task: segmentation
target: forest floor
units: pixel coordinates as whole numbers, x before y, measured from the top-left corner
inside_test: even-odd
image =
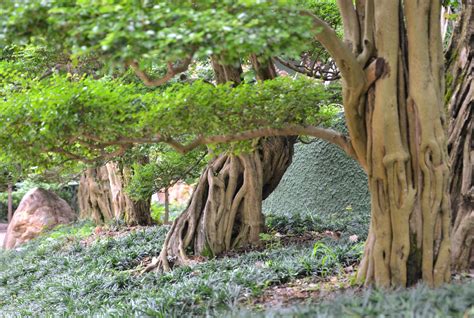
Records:
[[[181,266],[167,273],[154,272],[142,274],[142,270],[159,252],[169,226],[138,227],[130,228],[112,225],[98,227],[88,222],[58,227],[14,251],[0,251],[0,312],[5,316],[63,316],[166,317],[214,316],[219,317],[363,317],[392,316],[437,317],[474,317],[474,279],[467,274],[454,276],[452,284],[433,290],[420,285],[406,290],[393,291],[367,290],[356,285],[355,274],[362,253],[365,227],[355,219],[342,225],[341,218],[326,216],[324,227],[317,216],[293,215],[291,219],[275,215],[266,217],[268,231],[261,236],[262,245],[242,249],[190,266]]]

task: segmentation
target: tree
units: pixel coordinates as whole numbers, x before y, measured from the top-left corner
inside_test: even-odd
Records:
[[[453,33],[453,37],[450,46],[446,55],[447,63],[446,82],[447,90],[445,98],[447,104],[449,120],[448,137],[449,161],[452,168],[452,175],[450,181],[449,188],[452,198],[453,217],[452,252],[452,259],[453,269],[459,271],[468,269],[473,266],[474,248],[474,198],[472,178],[472,150],[473,112],[472,108],[473,100],[472,86],[473,76],[473,50],[472,46],[474,18],[474,3],[463,0],[461,13]]]
[[[151,195],[141,198],[133,199],[125,191],[126,187],[132,177],[133,169],[129,166],[121,164],[118,162],[109,162],[103,166],[87,168],[81,177],[79,185],[78,197],[80,212],[80,217],[84,219],[90,219],[99,224],[110,221],[119,221],[123,220],[127,225],[151,225],[152,221],[150,211],[150,205]]]
[[[158,145],[148,147],[148,153],[149,163],[144,165],[136,164],[133,165],[134,173],[126,189],[127,193],[133,199],[138,200],[151,197],[154,193],[163,192],[165,196],[165,209],[162,223],[169,224],[169,189],[180,181],[188,181],[193,184],[195,180],[200,174],[202,169],[206,162],[205,159],[206,153],[198,150],[192,151],[184,155],[177,152],[168,146]]]
[[[0,167],[0,185],[2,188],[6,186],[7,190],[7,221],[9,224],[13,216],[13,187],[19,176],[21,174],[20,169],[17,165],[7,164],[8,165],[2,164]]]
[[[163,89],[161,94],[133,94],[134,89],[117,83],[112,90],[107,83],[82,81],[71,83],[56,77],[53,82],[30,87],[20,95],[8,96],[2,116],[10,122],[0,130],[0,140],[3,145],[18,137],[27,135],[33,147],[39,147],[72,159],[119,155],[136,143],[167,143],[183,153],[203,144],[226,143],[266,137],[253,145],[255,150],[238,156],[224,155],[217,157],[206,169],[187,209],[173,224],[159,259],[166,270],[170,260],[179,263],[190,261],[185,248],[193,244],[195,253],[218,252],[239,244],[255,241],[262,226],[260,206],[263,197],[276,186],[290,160],[292,138],[283,136],[308,135],[328,140],[338,145],[358,161],[368,174],[372,203],[372,221],[359,276],[361,281],[382,287],[411,285],[421,280],[435,287],[450,280],[450,230],[451,214],[448,189],[449,171],[443,104],[444,78],[440,22],[441,5],[438,1],[338,0],[344,29],[344,40],[340,39],[333,29],[310,11],[275,1],[211,1],[174,3],[161,1],[142,3],[116,2],[86,5],[80,2],[66,6],[54,1],[45,6],[34,0],[21,10],[6,6],[13,17],[4,24],[5,38],[12,34],[18,38],[37,39],[46,36],[52,45],[64,46],[79,53],[93,51],[100,56],[129,65],[146,86],[162,86],[187,69],[193,60],[210,56],[218,83],[234,82],[215,86],[202,82]],[[324,123],[325,115],[335,114],[322,106],[315,107],[321,100],[317,86],[304,80],[273,79],[252,85],[240,84],[240,61],[249,55],[256,74],[265,80],[274,76],[269,58],[284,53],[291,56],[306,50],[313,36],[331,55],[342,77],[344,109],[349,136],[316,125]],[[19,116],[12,105],[22,105],[31,125],[45,127],[47,133],[37,135],[17,126],[11,118]],[[153,69],[153,60],[166,61],[166,68],[158,78],[149,75],[145,70]],[[82,129],[72,126],[70,117],[54,116],[58,108],[76,114]],[[68,128],[59,132],[47,124],[53,119]],[[44,91],[49,92],[48,103],[33,97]],[[48,116],[34,115],[43,106]],[[190,118],[188,112],[194,108],[199,117]],[[221,220],[228,220],[214,229],[215,220]],[[91,100],[102,107],[98,109],[90,105]],[[93,119],[87,117],[93,108],[95,112]],[[31,22],[42,27],[32,29]],[[29,21],[33,11],[35,20]],[[236,219],[232,213],[243,216]]]

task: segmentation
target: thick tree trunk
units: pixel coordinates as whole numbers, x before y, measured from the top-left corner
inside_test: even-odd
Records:
[[[109,179],[106,167],[93,168],[88,168],[82,175],[79,183],[78,196],[78,201],[81,219],[92,219],[95,223],[99,224],[110,221],[115,219],[115,215],[112,206],[113,206]]]
[[[206,256],[211,257],[233,248],[259,242],[259,235],[264,229],[264,217],[262,211],[262,201],[275,189],[292,160],[295,138],[278,137],[260,140],[256,150],[250,154],[234,155],[221,155],[211,162],[202,174],[185,211],[174,221],[166,239],[160,255],[146,270],[159,266],[162,270],[170,270],[171,264],[176,265],[186,264],[193,260],[190,251],[195,257]],[[231,81],[236,84],[240,83],[241,67],[221,65],[215,56],[211,59],[216,75],[217,82],[222,83]],[[273,78],[276,74],[272,62],[258,63],[257,57],[252,56],[253,65],[257,72],[257,79],[262,80]]]
[[[263,201],[277,186],[292,159],[294,138],[270,138],[261,141],[259,149],[250,154],[220,156],[210,163],[201,176],[186,210],[175,220],[167,237],[159,260],[165,271],[170,268],[169,262],[179,265],[188,263],[192,259],[187,255],[190,248],[194,255],[213,256],[233,248],[259,242],[259,234],[264,230],[264,219],[261,206]]]
[[[455,271],[462,271],[474,267],[474,190],[473,177],[474,159],[472,146],[473,142],[473,112],[472,107],[474,95],[473,75],[474,69],[473,55],[474,51],[474,4],[469,1],[463,1],[462,14],[454,30],[451,45],[446,55],[447,61],[447,95],[446,93],[449,120],[448,145],[452,170],[450,185],[450,191],[452,199],[453,218],[452,239],[452,266]]]
[[[127,225],[148,225],[152,224],[150,209],[150,200],[132,201],[124,191],[126,183],[130,176],[130,171],[128,167],[121,168],[115,163],[111,162],[102,167],[94,168],[88,168],[84,173],[80,181],[78,193],[78,198],[81,218],[88,218],[99,224],[110,221],[124,220]]]
[[[350,42],[350,49],[356,56],[356,62],[362,67],[377,58],[366,70],[366,82],[356,79],[361,77],[356,67],[348,68],[347,63],[354,63],[354,58],[340,57],[335,59],[343,73],[344,80],[343,91],[346,118],[352,142],[360,163],[367,169],[371,197],[372,220],[363,258],[357,275],[361,281],[383,287],[411,285],[422,279],[429,286],[437,286],[450,280],[450,202],[448,193],[449,169],[444,122],[443,97],[444,90],[442,49],[440,23],[440,1],[417,1],[379,0],[357,1],[355,9],[352,1],[340,0],[340,5],[345,29],[347,33],[345,40]],[[374,74],[369,68],[376,65]]]
[[[125,191],[128,181],[131,177],[132,172],[130,167],[125,166],[121,167],[118,163],[110,162],[106,164],[111,190],[113,209],[116,219],[123,219],[127,225],[151,225],[152,222],[150,210],[151,198],[136,201],[129,198]]]

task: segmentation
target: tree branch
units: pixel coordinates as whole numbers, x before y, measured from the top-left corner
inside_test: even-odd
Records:
[[[362,66],[365,66],[373,53],[374,49],[374,0],[367,0],[365,4],[365,16],[364,25],[363,48],[362,52],[357,57],[357,59]]]
[[[353,1],[351,0],[337,0],[338,7],[339,7],[343,23],[344,31],[344,38],[346,43],[351,49],[354,54],[356,54],[359,52],[360,42],[360,27],[358,19],[357,14],[354,8]]]
[[[192,141],[186,144],[181,143],[170,137],[166,137],[159,135],[152,138],[121,138],[115,141],[107,143],[107,145],[115,144],[116,145],[126,145],[142,143],[155,143],[162,142],[168,144],[180,153],[184,154],[202,145],[211,144],[228,143],[248,140],[265,137],[290,136],[305,135],[322,139],[339,146],[342,149],[351,157],[358,160],[349,138],[343,134],[331,129],[327,129],[313,126],[287,125],[280,128],[260,128],[239,133],[226,135],[204,136],[199,136]]]
[[[181,65],[174,66],[172,62],[167,62],[167,73],[162,77],[157,79],[153,79],[147,74],[139,68],[139,65],[137,61],[132,61],[127,64],[132,68],[135,73],[142,81],[146,86],[153,87],[159,86],[163,85],[172,79],[174,76],[187,70],[192,60],[192,57],[189,57],[183,60]]]
[[[312,78],[321,79],[325,81],[331,81],[335,80],[340,79],[339,72],[332,61],[322,67],[317,65],[318,60],[314,60],[309,68],[303,65],[297,65],[289,61],[285,61],[285,60],[277,56],[272,58],[277,62],[290,69],[294,71],[305,75]]]
[[[366,170],[367,166],[366,154],[367,148],[367,137],[364,122],[364,113],[360,111],[363,108],[359,106],[364,102],[364,95],[366,92],[366,84],[367,80],[363,69],[353,53],[349,49],[337,36],[334,30],[323,21],[309,11],[303,10],[301,15],[310,17],[313,21],[314,27],[315,37],[328,51],[335,61],[342,75],[343,83],[343,102],[348,129],[357,158],[362,167]]]

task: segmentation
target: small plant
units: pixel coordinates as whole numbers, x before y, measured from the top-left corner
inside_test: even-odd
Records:
[[[154,221],[159,224],[163,224],[163,218],[165,211],[165,207],[156,203],[152,203],[151,208],[151,216],[153,220]]]
[[[265,244],[266,248],[271,248],[269,249],[277,248],[281,247],[281,238],[275,235],[277,233],[260,233],[259,236],[261,241]]]

